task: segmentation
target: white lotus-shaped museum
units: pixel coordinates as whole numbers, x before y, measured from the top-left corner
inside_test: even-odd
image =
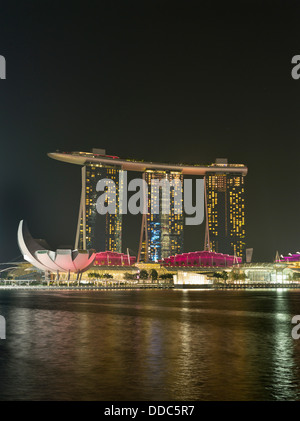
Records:
[[[18,244],[24,259],[40,270],[59,273],[60,272],[75,272],[78,276],[89,268],[93,263],[96,255],[95,250],[83,250],[57,249],[56,251],[48,250],[41,245],[38,241],[32,238],[24,221],[23,220],[19,222],[18,233]]]

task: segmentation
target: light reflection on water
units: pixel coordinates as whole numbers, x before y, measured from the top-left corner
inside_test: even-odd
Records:
[[[299,313],[300,291],[257,290],[245,291],[158,290],[114,291],[0,291],[0,314],[6,317],[6,340],[0,341],[0,400],[161,400],[300,400],[300,344],[291,337],[291,318]]]

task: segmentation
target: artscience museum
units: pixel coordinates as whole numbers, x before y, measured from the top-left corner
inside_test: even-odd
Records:
[[[66,272],[69,280],[71,273],[77,273],[77,279],[81,279],[81,274],[93,265],[96,255],[95,250],[82,250],[60,249],[54,251],[46,249],[38,240],[34,240],[23,220],[19,222],[18,233],[18,244],[24,259],[35,267],[46,272],[56,273],[58,279],[61,272],[65,274]]]

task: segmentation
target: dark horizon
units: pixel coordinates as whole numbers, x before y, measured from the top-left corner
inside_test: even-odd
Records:
[[[1,6],[0,27],[0,54],[5,57],[7,65],[7,80],[0,80],[0,132],[2,159],[0,186],[0,262],[6,262],[20,255],[17,243],[17,228],[20,220],[25,219],[34,238],[43,238],[54,248],[63,244],[74,244],[80,196],[80,167],[51,160],[46,154],[58,150],[70,151],[103,148],[109,154],[127,158],[165,162],[212,163],[218,158],[228,158],[229,163],[243,163],[249,168],[245,179],[246,245],[254,248],[253,261],[273,261],[277,250],[281,254],[300,251],[298,218],[299,197],[297,193],[298,173],[298,134],[300,130],[299,107],[300,81],[292,78],[292,57],[300,53],[297,30],[300,5],[293,1],[259,1],[228,2],[224,5],[205,1],[187,3],[154,0],[150,3],[138,1],[86,2],[84,6],[76,2],[18,2]],[[139,237],[140,218],[128,215],[124,221],[123,247],[136,251]],[[185,227],[185,251],[202,250],[204,241],[204,224],[196,228]]]

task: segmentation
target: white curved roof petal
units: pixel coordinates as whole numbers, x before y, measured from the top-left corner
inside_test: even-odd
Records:
[[[89,259],[88,260],[87,265],[82,268],[81,267],[81,271],[87,270],[93,263],[95,259],[96,253],[92,253]]]
[[[23,220],[21,220],[18,229],[18,233],[17,235],[19,247],[23,255],[25,260],[26,260],[34,266],[39,269],[46,271],[49,269],[46,267],[40,262],[36,259],[27,247],[27,246],[24,240],[23,231]]]
[[[35,255],[39,261],[51,271],[65,271],[65,269],[60,266],[57,265],[54,261],[55,256],[55,252],[46,250],[40,250],[36,252]]]
[[[81,270],[88,265],[89,259],[89,255],[87,252],[79,251],[78,252],[78,253],[74,260],[73,259],[74,266],[75,266],[77,270]]]
[[[60,266],[64,268],[64,270],[68,271],[68,270],[72,271],[76,271],[76,268],[73,262],[72,257],[72,251],[70,250],[58,249],[56,252],[56,254],[55,263]]]

